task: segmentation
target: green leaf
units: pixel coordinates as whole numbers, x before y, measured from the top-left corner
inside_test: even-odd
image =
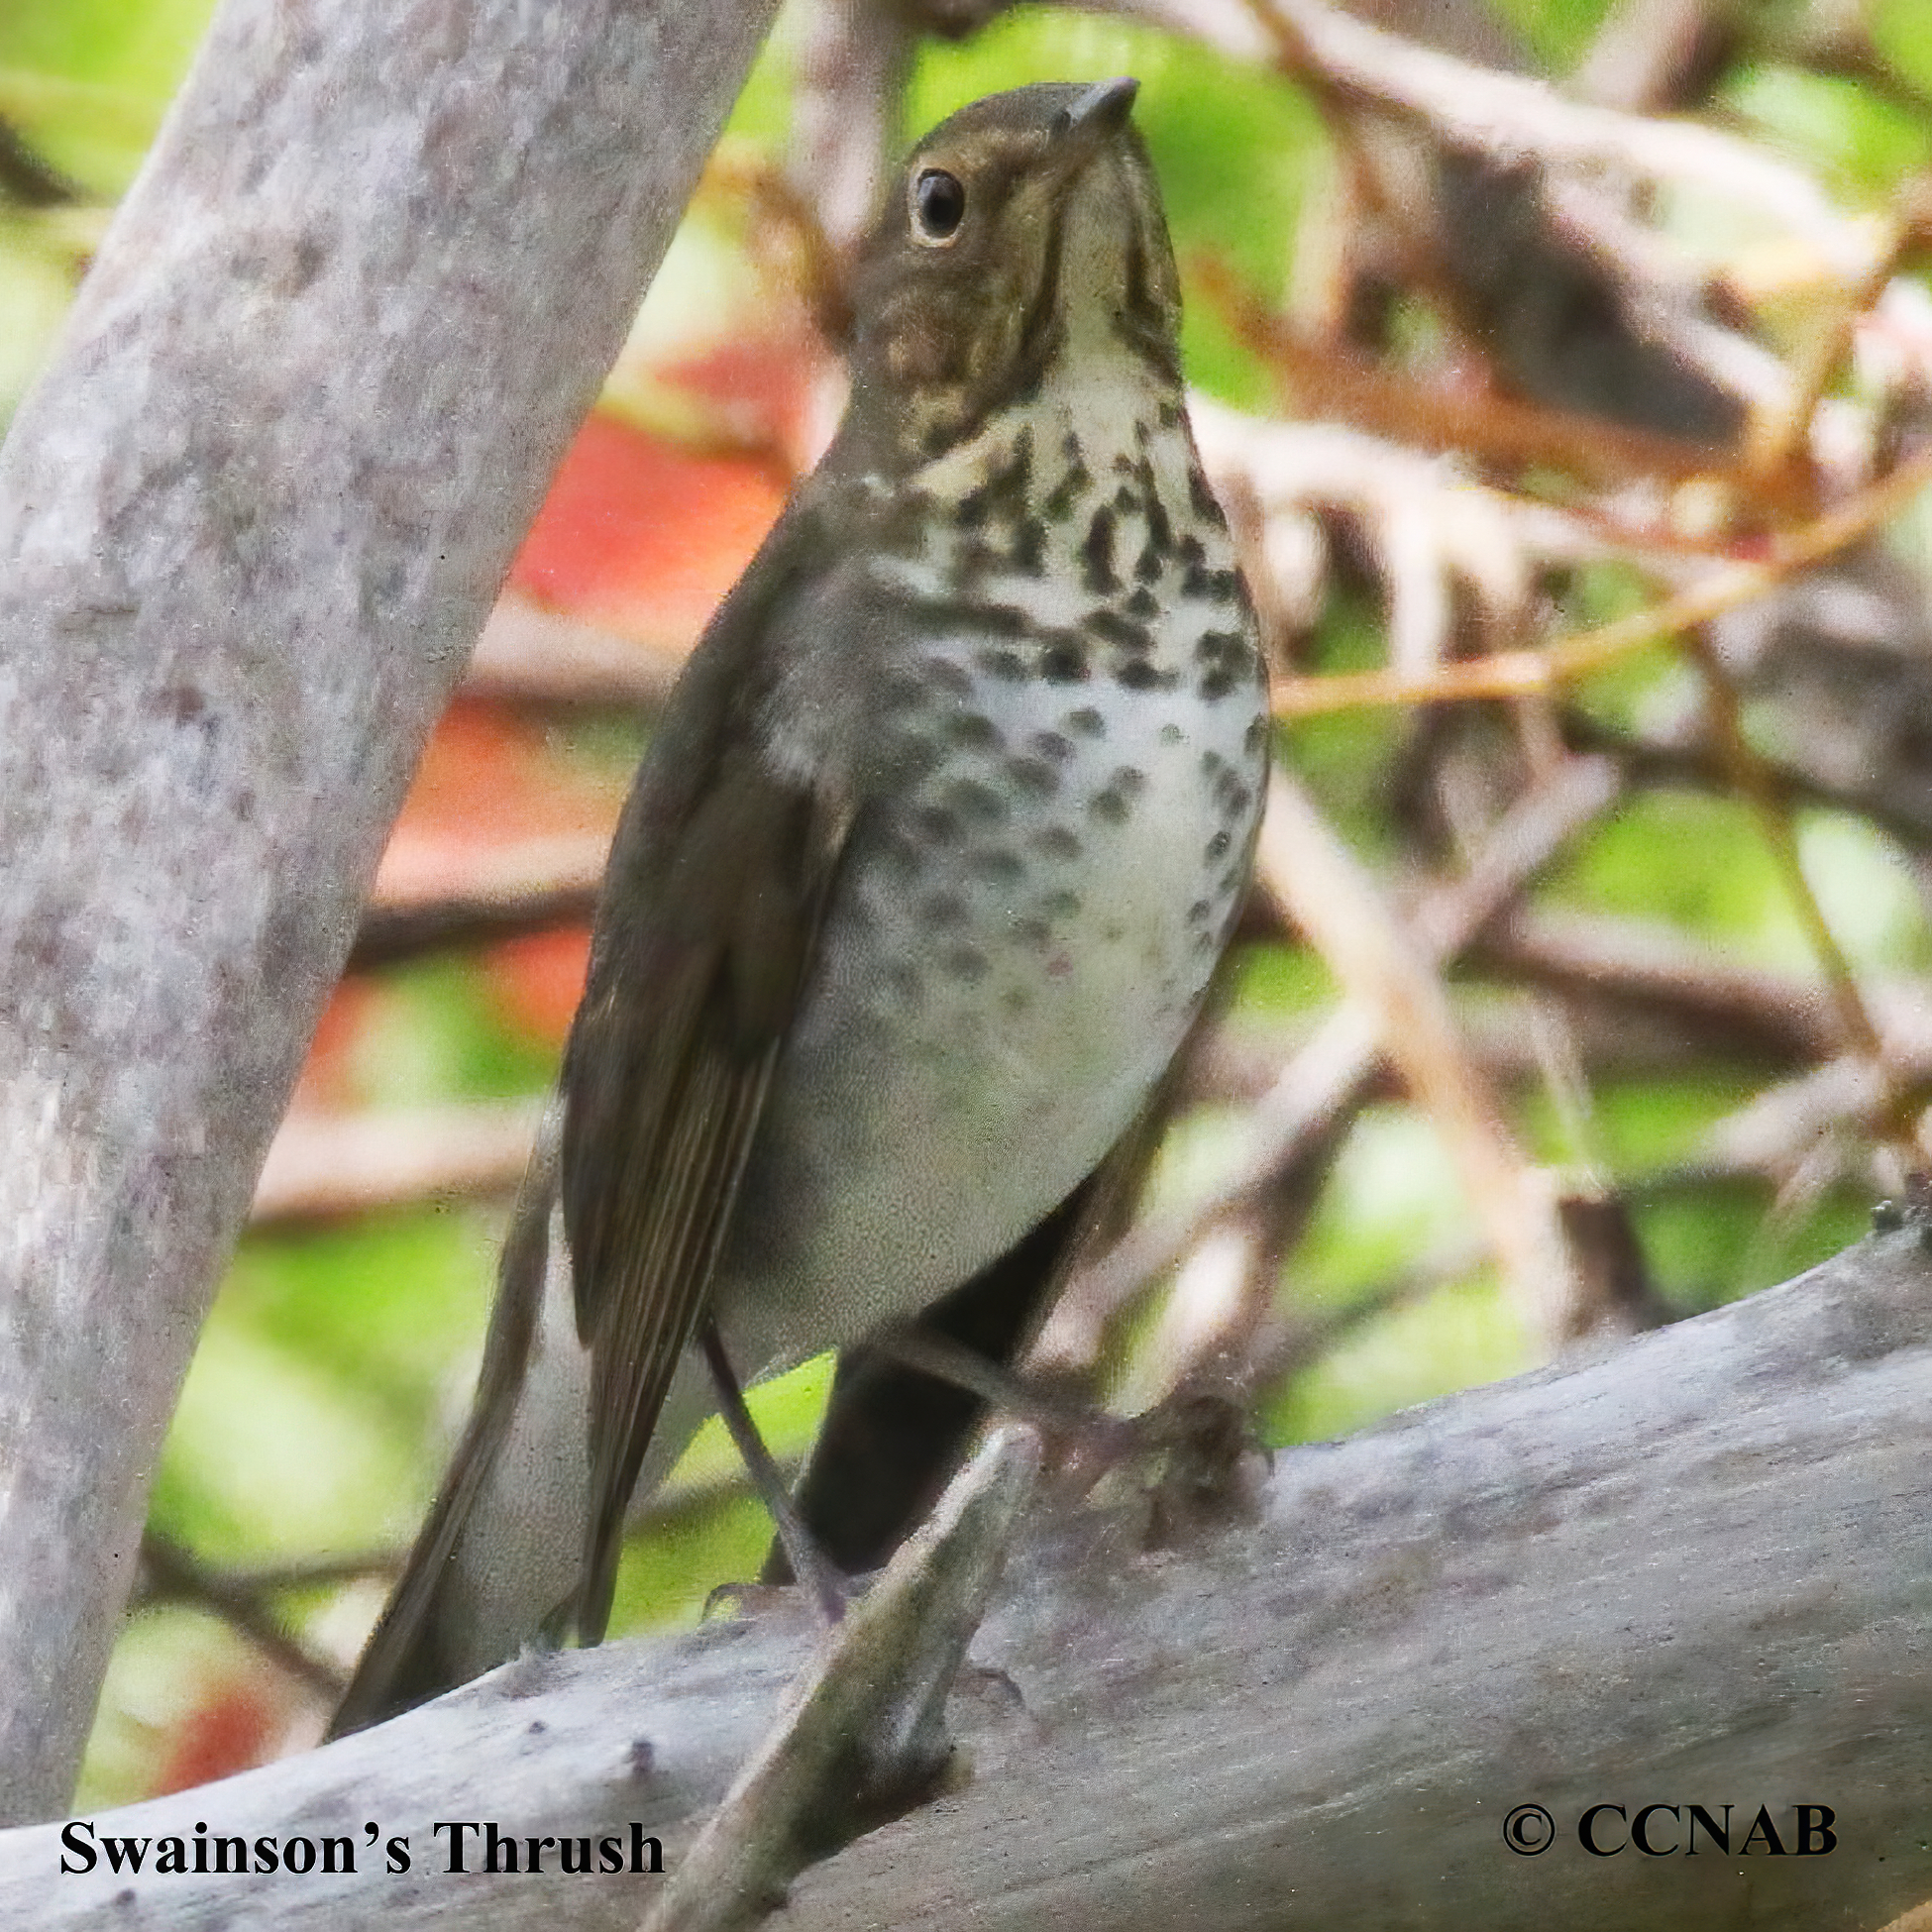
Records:
[[[1861,191],[1870,196],[1889,196],[1909,173],[1924,167],[1932,157],[1932,130],[1906,109],[1854,80],[1777,63],[1744,65],[1722,88],[1719,103],[1744,120],[1751,132],[1827,176],[1841,191]]]

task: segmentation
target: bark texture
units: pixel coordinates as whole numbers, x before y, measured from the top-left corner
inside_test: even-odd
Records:
[[[1359,1438],[1281,1453],[1248,1519],[1149,1552],[1143,1507],[1034,1513],[949,1707],[960,1748],[950,1788],[816,1866],[792,1890],[787,1928],[1174,1928],[1566,1927],[1566,1932],[1877,1926],[1932,1892],[1932,1540],[1925,1527],[1932,1408],[1932,1269],[1915,1229],[1870,1241],[1794,1282],[1575,1363],[1430,1404]],[[449,1926],[635,1926],[666,1880],[561,1875],[555,1847],[532,1874],[449,1873],[447,1820],[490,1821],[515,1837],[659,1834],[668,1873],[755,1747],[814,1639],[800,1618],[779,1612],[671,1639],[520,1663],[393,1723],[256,1773],[90,1821],[92,1833],[145,1836],[344,1834],[356,1843],[356,1874],[143,1878],[60,1874],[60,1826],[0,1834],[0,1923],[50,1929],[112,1922],[145,1931],[200,1924]],[[1505,1815],[1529,1801],[1549,1808],[1556,1837],[1539,1858],[1505,1847]],[[1691,1802],[1731,1818],[1731,1852],[1683,1853]],[[1795,1805],[1831,1806],[1835,1849],[1798,1856]],[[370,1849],[366,1822],[409,1842],[405,1875]],[[1625,1807],[1600,1821],[1604,1858],[1582,1849],[1576,1823],[1597,1802]],[[1679,1807],[1649,1820],[1650,1858],[1628,1841],[1636,1812],[1652,1802]],[[1744,1842],[1762,1805],[1785,1851]]]
[[[591,400],[769,22],[774,0],[227,0],[143,174],[117,215],[51,367],[0,451],[0,1820],[42,1818],[65,1802],[130,1578],[153,1465],[211,1293],[409,776],[570,435]]]

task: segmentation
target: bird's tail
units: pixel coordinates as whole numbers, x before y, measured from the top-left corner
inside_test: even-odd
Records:
[[[531,1645],[558,1639],[546,1625],[577,1584],[588,1502],[588,1463],[585,1423],[590,1363],[577,1337],[569,1266],[558,1223],[561,1106],[552,1098],[521,1185],[498,1264],[498,1286],[472,1415],[433,1507],[329,1728],[331,1737],[362,1729],[477,1676]]]

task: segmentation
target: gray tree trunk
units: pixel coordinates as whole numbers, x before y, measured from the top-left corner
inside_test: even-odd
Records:
[[[1249,1519],[1148,1550],[1141,1507],[1033,1512],[949,1708],[960,1747],[948,1789],[806,1872],[780,1922],[792,1932],[857,1927],[1148,1932],[1166,1927],[1382,1932],[1392,1926],[1709,1932],[1711,1928],[1875,1928],[1932,1891],[1932,1539],[1925,1526],[1932,1430],[1932,1268],[1913,1229],[1866,1243],[1796,1281],[1596,1356],[1428,1405],[1356,1439],[1282,1452]],[[564,1876],[553,1845],[539,1873],[483,1877],[475,1836],[459,1878],[436,1821],[490,1822],[515,1838],[657,1834],[673,1875],[813,1643],[796,1618],[773,1613],[683,1637],[520,1663],[395,1723],[260,1771],[87,1822],[63,1847],[59,1825],[0,1834],[0,1925],[170,1929],[200,1924],[634,1927],[668,1879]],[[108,1871],[104,1836],[194,1841],[197,1820],[215,1835],[351,1839],[355,1874],[157,1877]],[[1555,1841],[1533,1858],[1504,1843],[1505,1818],[1531,1802],[1550,1812]],[[397,1875],[366,1830],[408,1841],[409,1871]],[[1726,1855],[1688,1813],[1694,1803],[1731,1836]],[[1595,1857],[1577,1835],[1589,1806],[1622,1806],[1597,1815]]]
[[[146,169],[115,219],[56,354],[0,456],[0,1820],[43,1818],[65,1802],[131,1576],[154,1462],[212,1291],[411,771],[569,438],[592,398],[767,26],[775,0],[227,0]]]

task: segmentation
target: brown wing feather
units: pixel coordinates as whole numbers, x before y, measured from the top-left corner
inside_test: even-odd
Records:
[[[581,1642],[598,1642],[607,1620],[625,1512],[670,1383],[700,1321],[777,1058],[809,966],[845,830],[840,805],[778,777],[742,739],[720,749],[711,784],[679,827],[660,824],[636,905],[616,897],[600,927],[590,984],[569,1045],[562,1183],[582,1337],[592,1352],[590,1510],[575,1617]]]

